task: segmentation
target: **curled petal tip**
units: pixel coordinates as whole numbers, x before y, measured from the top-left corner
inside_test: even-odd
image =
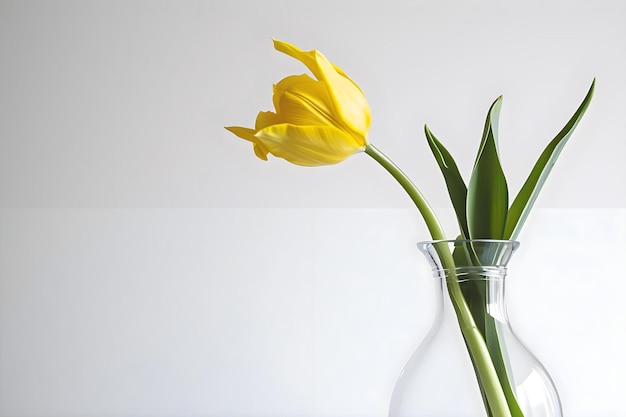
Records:
[[[294,49],[299,50],[299,48],[297,48],[293,45],[287,42],[279,40],[275,38],[272,38],[274,48],[279,51],[282,52],[289,49]]]

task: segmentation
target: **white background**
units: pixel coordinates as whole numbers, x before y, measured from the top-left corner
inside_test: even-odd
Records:
[[[337,166],[305,169],[272,158],[268,163],[255,158],[250,145],[222,129],[227,125],[252,126],[257,111],[271,109],[271,85],[287,75],[305,72],[301,64],[272,50],[271,37],[323,52],[362,86],[373,110],[372,140],[412,177],[443,218],[451,238],[455,233],[443,182],[422,134],[425,122],[455,156],[463,174],[468,176],[489,104],[502,93],[504,98],[500,129],[501,156],[513,195],[543,148],[574,112],[592,80],[598,78],[594,101],[556,166],[521,237],[522,247],[510,266],[509,301],[513,325],[554,376],[568,417],[617,417],[626,413],[621,397],[626,371],[626,312],[621,261],[626,250],[625,142],[626,2],[616,1],[504,2],[500,1],[268,1],[0,2],[0,416],[385,416],[392,387],[401,367],[429,325],[429,295],[423,291],[430,272],[413,245],[429,235],[399,186],[362,153]]]

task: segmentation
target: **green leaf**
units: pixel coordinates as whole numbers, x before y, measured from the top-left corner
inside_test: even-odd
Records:
[[[492,105],[489,110],[486,121],[483,136],[475,163],[469,183],[467,197],[467,220],[470,239],[502,239],[508,208],[508,192],[507,183],[499,159],[497,146],[498,130],[498,122],[502,100],[501,95]]]
[[[455,211],[461,232],[464,239],[469,239],[469,233],[467,224],[466,213],[467,188],[463,179],[460,174],[454,159],[444,146],[440,143],[425,124],[425,132],[428,143],[440,168],[445,180],[450,198]]]
[[[506,224],[504,235],[504,239],[515,239],[518,235],[535,201],[559,155],[565,145],[584,114],[589,105],[592,98],[595,86],[595,79],[594,79],[586,96],[574,114],[565,126],[547,146],[540,156],[527,179],[510,207]]]

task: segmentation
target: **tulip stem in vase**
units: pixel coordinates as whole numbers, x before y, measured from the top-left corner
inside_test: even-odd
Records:
[[[454,270],[455,263],[449,250],[442,246],[437,246],[437,250],[449,274],[447,281],[447,288],[459,322],[460,329],[466,342],[470,354],[475,364],[477,372],[483,387],[485,398],[492,415],[500,417],[520,417],[511,414],[504,391],[501,385],[487,346],[475,322],[470,309],[458,283]],[[433,240],[445,240],[446,236],[434,212],[419,190],[407,176],[383,153],[376,147],[370,143],[365,147],[365,153],[369,155],[391,174],[408,194],[420,212],[428,228]]]

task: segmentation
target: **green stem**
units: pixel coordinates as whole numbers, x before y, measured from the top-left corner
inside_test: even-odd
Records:
[[[445,240],[446,236],[434,212],[422,194],[412,182],[391,160],[372,144],[368,144],[365,149],[365,153],[369,155],[388,171],[398,182],[408,194],[418,209],[424,219],[433,240]]]
[[[475,322],[470,309],[459,285],[454,269],[455,263],[447,245],[443,251],[444,245],[437,245],[437,250],[441,258],[442,264],[448,274],[447,281],[448,291],[460,325],[460,329],[466,341],[470,355],[474,358],[479,380],[484,389],[492,414],[499,417],[512,417],[509,407],[495,368],[490,356],[486,343]],[[412,182],[394,163],[372,144],[368,144],[364,151],[375,160],[393,176],[408,194],[418,209],[424,219],[433,240],[445,240],[446,236],[434,212],[422,194]]]

